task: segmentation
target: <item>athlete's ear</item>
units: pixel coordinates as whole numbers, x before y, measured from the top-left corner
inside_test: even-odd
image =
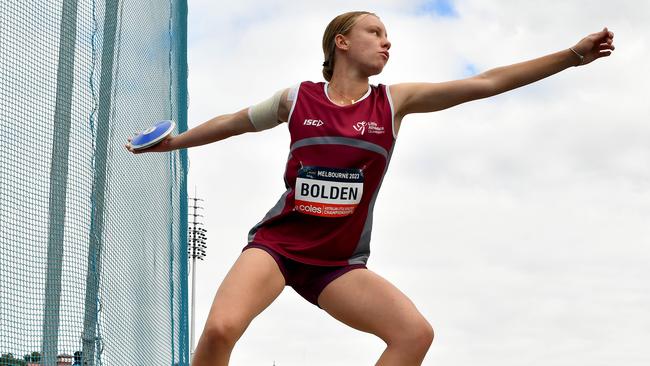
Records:
[[[341,34],[337,34],[335,37],[335,44],[337,48],[344,50],[348,50],[350,46],[350,42],[349,41],[345,36]]]

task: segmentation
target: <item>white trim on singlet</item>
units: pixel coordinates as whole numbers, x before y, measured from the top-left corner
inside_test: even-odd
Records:
[[[287,123],[288,124],[290,123],[292,115],[294,111],[298,97],[300,87],[300,83],[290,88],[287,96],[287,100],[292,102],[291,108],[288,116]]]
[[[287,96],[287,100],[290,101],[295,101],[296,99],[297,93],[299,86],[299,84],[296,84],[290,88]]]
[[[324,84],[324,92],[328,100],[332,103],[338,106],[340,106],[334,102],[330,97],[328,93],[328,88],[329,82],[326,81]],[[367,98],[370,94],[373,86],[371,85],[369,85],[369,87],[365,95],[361,98],[352,103],[355,104],[356,104],[362,101]]]
[[[395,129],[395,113],[394,109],[393,102],[390,90],[389,85],[386,85],[385,88],[391,111],[391,119],[392,121],[391,123],[392,133],[395,140],[397,137],[397,133]]]

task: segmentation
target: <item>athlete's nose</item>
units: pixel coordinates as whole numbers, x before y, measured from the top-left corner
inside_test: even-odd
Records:
[[[391,42],[386,38],[385,37],[382,43],[382,47],[386,49],[387,50],[389,50],[391,47]]]

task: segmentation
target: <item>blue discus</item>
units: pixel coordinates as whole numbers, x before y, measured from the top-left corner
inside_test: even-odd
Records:
[[[175,123],[170,120],[163,120],[156,123],[156,124],[132,138],[131,142],[130,142],[132,149],[137,150],[145,149],[154,145],[158,143],[168,136],[172,131],[175,127]]]

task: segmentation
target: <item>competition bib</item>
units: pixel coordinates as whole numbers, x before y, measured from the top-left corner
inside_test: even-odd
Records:
[[[307,166],[300,169],[297,176],[295,191],[295,209],[301,213],[324,217],[341,217],[351,215],[360,202],[363,192],[363,172],[359,169],[348,169]]]

